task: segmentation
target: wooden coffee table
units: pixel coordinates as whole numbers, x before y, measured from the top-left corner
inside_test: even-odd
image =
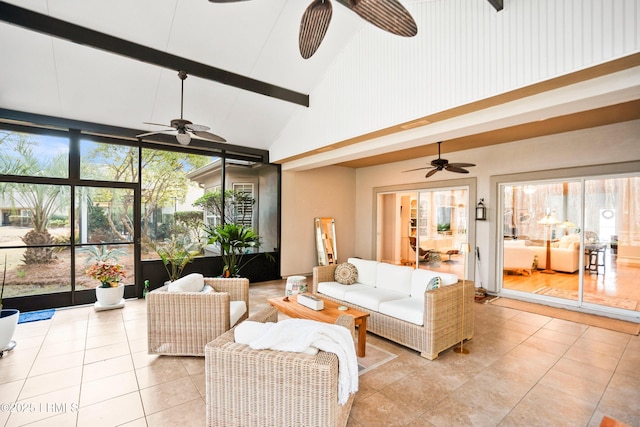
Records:
[[[316,311],[302,305],[297,302],[297,295],[289,296],[289,301],[285,301],[282,297],[268,299],[267,301],[280,312],[290,317],[314,320],[332,324],[336,321],[339,316],[345,314],[353,316],[355,324],[358,328],[357,353],[358,357],[364,357],[366,346],[366,325],[369,314],[352,308],[345,311],[337,309],[341,304],[316,296],[324,302],[324,309]]]

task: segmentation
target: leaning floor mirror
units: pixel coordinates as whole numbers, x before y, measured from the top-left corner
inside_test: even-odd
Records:
[[[315,226],[316,245],[317,251],[318,265],[321,266],[335,264],[337,263],[336,234],[335,233],[335,222],[333,218],[315,218],[314,222]]]

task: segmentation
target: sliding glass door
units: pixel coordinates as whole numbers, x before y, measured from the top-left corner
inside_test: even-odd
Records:
[[[500,185],[501,212],[498,242],[502,272],[501,276],[503,295],[526,293],[531,298],[549,301],[570,306],[611,312],[640,311],[640,293],[634,283],[640,269],[640,212],[639,206],[640,177],[636,176],[606,178],[599,177],[504,183]]]
[[[474,244],[470,238],[470,185],[441,186],[432,188],[398,189],[381,189],[377,194],[378,205],[377,210],[377,260],[385,262],[406,265],[456,274],[461,278],[465,275],[465,259],[468,267],[473,264],[474,256],[465,257],[461,250],[461,244],[468,243]]]

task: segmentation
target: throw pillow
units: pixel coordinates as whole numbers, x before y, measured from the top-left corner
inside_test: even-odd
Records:
[[[342,263],[337,265],[335,270],[334,277],[336,282],[346,285],[350,285],[356,282],[358,277],[358,271],[354,264],[348,263]]]
[[[440,288],[442,285],[442,281],[441,277],[437,276],[435,277],[433,277],[429,282],[426,288],[426,290],[432,290]]]

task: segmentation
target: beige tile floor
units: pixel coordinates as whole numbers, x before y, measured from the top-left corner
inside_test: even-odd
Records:
[[[351,412],[349,426],[450,426],[454,425],[509,426],[598,426],[604,414],[634,426],[640,426],[640,337],[492,305],[475,304],[475,338],[465,345],[471,354],[461,355],[449,350],[434,361],[423,359],[415,352],[370,334],[367,340],[399,355],[396,359],[360,377],[360,389]],[[90,307],[58,310],[52,320],[19,325],[15,337],[19,345],[0,360],[0,426],[148,426],[203,425],[205,421],[205,390],[203,358],[150,356],[146,352],[145,300],[129,300],[124,309],[97,313]],[[283,294],[284,281],[251,284],[251,313],[265,303],[265,298]]]

